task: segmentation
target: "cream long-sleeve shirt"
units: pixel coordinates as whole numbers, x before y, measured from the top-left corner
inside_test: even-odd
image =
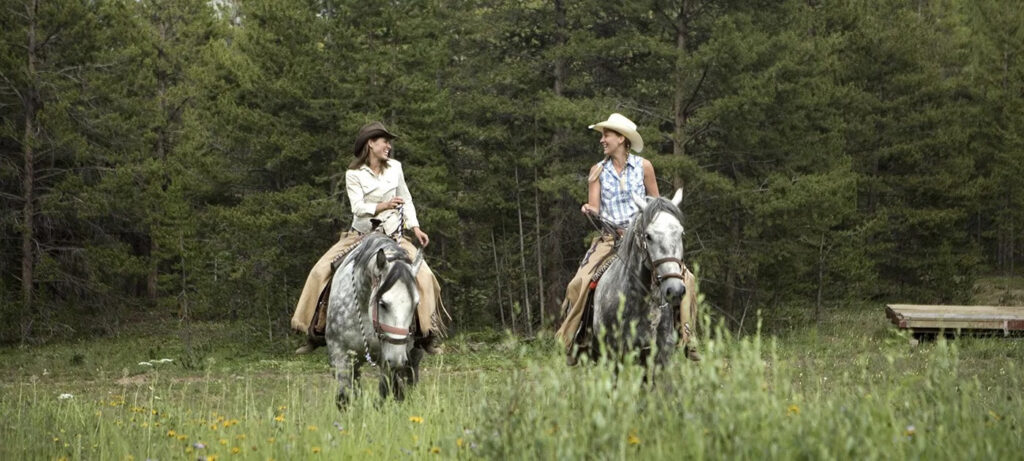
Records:
[[[400,219],[396,209],[387,209],[376,215],[376,206],[397,196],[405,200],[402,207],[405,217],[406,228],[419,227],[414,204],[405,180],[401,163],[391,158],[386,168],[377,176],[366,164],[357,169],[346,171],[346,189],[353,217],[352,229],[364,233],[370,232],[372,228],[371,219],[379,219],[386,233],[391,234],[397,229]]]

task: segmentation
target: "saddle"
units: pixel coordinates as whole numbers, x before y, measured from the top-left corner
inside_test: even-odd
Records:
[[[594,310],[593,304],[594,304],[593,294],[597,286],[600,279],[610,266],[617,256],[613,253],[599,265],[597,269],[591,277],[586,289],[587,294],[584,303],[580,324],[573,336],[572,343],[576,345],[581,349],[589,347],[591,336],[590,326],[593,322]]]
[[[310,343],[320,346],[326,345],[325,331],[326,329],[326,313],[329,302],[333,279],[334,274],[341,265],[346,255],[361,242],[362,238],[360,238],[351,245],[344,249],[332,260],[330,274],[324,287],[319,294],[314,313],[307,332]]]

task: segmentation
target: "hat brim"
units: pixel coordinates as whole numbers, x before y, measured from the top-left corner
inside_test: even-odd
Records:
[[[633,129],[624,125],[620,125],[610,121],[605,121],[589,126],[588,128],[602,133],[604,129],[608,129],[620,134],[630,140],[631,149],[638,153],[642,152],[644,146],[644,142],[640,134]]]
[[[354,156],[358,157],[366,143],[370,140],[382,137],[386,138],[390,140],[396,139],[399,137],[384,129],[375,129],[360,136],[355,145],[353,153]]]

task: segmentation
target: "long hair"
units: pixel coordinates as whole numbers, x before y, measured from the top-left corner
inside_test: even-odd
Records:
[[[365,143],[364,143],[360,153],[357,157],[350,162],[348,169],[353,170],[359,169],[362,165],[368,165],[368,161],[370,154],[370,141],[386,136],[380,136],[370,139]],[[382,162],[382,170],[388,168],[388,160],[386,157]]]

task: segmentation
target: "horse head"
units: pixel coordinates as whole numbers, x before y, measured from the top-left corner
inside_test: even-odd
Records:
[[[636,221],[639,227],[633,231],[634,244],[646,253],[645,263],[651,271],[654,285],[658,287],[662,299],[671,305],[678,305],[686,292],[683,277],[683,256],[684,256],[682,215],[678,207],[682,199],[682,189],[677,189],[671,200],[634,195],[633,200],[639,206],[641,215]]]
[[[409,361],[408,353],[411,344],[413,323],[419,299],[415,276],[423,264],[422,252],[418,253],[415,261],[410,262],[404,251],[390,252],[380,248],[371,262],[369,269],[375,284],[370,300],[370,317],[376,334],[381,346],[381,359],[391,369],[405,369]]]

